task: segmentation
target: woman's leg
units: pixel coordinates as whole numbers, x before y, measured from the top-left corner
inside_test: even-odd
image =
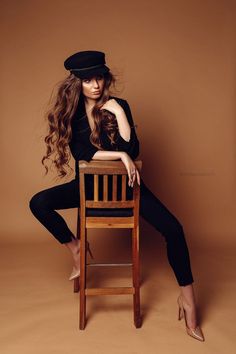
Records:
[[[168,260],[173,270],[178,283],[181,286],[185,286],[191,284],[193,280],[188,249],[182,225],[180,223],[176,218],[164,205],[150,190],[141,179],[140,192],[140,215],[157,230],[158,230],[165,239],[166,243]]]
[[[73,208],[79,207],[80,203],[79,188],[79,184],[78,180],[74,179],[67,183],[62,184],[40,191],[34,195],[29,202],[29,206],[33,214],[40,222],[60,243],[65,245],[71,252],[74,259],[75,265],[77,268],[79,265],[79,243],[78,239],[74,236],[72,232],[68,227],[65,221],[60,214],[54,210]]]
[[[193,286],[193,277],[191,269],[189,253],[183,229],[183,227],[177,219],[164,205],[149,189],[141,178],[140,193],[140,215],[156,229],[160,232],[165,239],[167,247],[167,254],[169,263],[173,270],[186,304],[187,321],[190,328],[195,328],[197,324],[196,313],[196,307]]]
[[[68,227],[65,221],[60,214],[54,210],[73,208],[79,207],[80,203],[79,190],[79,183],[75,179],[67,183],[62,184],[40,191],[34,195],[29,202],[29,206],[33,214],[58,241],[63,244],[63,243],[70,242],[74,236],[70,229]]]

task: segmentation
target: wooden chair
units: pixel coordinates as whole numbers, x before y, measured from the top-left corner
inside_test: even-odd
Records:
[[[79,326],[81,330],[85,328],[86,322],[86,297],[100,295],[128,294],[133,295],[133,306],[134,324],[136,328],[141,327],[140,304],[139,256],[139,214],[140,188],[136,179],[133,187],[128,187],[128,173],[122,161],[97,161],[93,160],[89,162],[80,159],[79,164],[79,171],[80,207],[78,211],[77,234],[80,238],[80,277],[74,280],[74,292],[80,291],[80,312],[79,317],[80,321]],[[87,244],[87,230],[92,228],[128,228],[132,230],[132,263],[106,263],[107,266],[132,266],[132,282],[133,286],[126,287],[86,288],[86,268],[91,265],[87,263],[87,254],[85,245]],[[90,200],[86,193],[87,180],[90,176],[93,185],[92,192],[90,187]],[[133,161],[140,174],[142,166],[142,161]],[[104,263],[93,263],[92,266],[99,266],[104,265]],[[109,191],[112,192],[112,200],[109,200]],[[121,195],[121,199],[118,199],[118,190]],[[108,185],[113,188],[110,191]]]

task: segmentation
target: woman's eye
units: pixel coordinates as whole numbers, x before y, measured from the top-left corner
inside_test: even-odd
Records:
[[[103,79],[103,75],[100,75],[95,77],[97,80],[102,80]],[[83,79],[83,82],[88,83],[92,80],[90,79]]]

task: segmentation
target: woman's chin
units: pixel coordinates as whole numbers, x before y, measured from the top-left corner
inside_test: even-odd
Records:
[[[101,94],[101,93],[97,94],[92,94],[90,97],[91,99],[98,100],[100,99],[102,95]]]

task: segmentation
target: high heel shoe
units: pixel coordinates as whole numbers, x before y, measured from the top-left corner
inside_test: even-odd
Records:
[[[201,329],[198,325],[195,329],[191,328],[188,327],[187,322],[186,313],[183,305],[183,301],[181,295],[177,298],[178,307],[179,305],[178,316],[178,320],[180,320],[184,317],[185,320],[186,330],[189,335],[194,338],[201,341],[205,341],[205,339]]]
[[[70,281],[75,279],[76,278],[80,276],[80,267],[79,269],[74,266],[73,265],[73,269],[71,274],[69,278]],[[94,257],[91,251],[90,246],[88,240],[86,243],[86,251],[89,251],[89,253],[92,259],[94,259]]]
[[[88,241],[87,240],[87,245],[86,250],[88,250],[90,255],[93,260],[94,258],[94,257],[90,248],[90,245]]]
[[[73,266],[73,269],[71,274],[69,278],[70,281],[80,276],[80,269],[78,269]]]

